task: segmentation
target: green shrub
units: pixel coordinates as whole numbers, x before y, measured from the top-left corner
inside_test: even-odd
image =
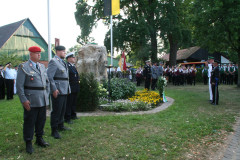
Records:
[[[101,109],[104,111],[117,112],[123,112],[140,111],[144,111],[154,108],[154,107],[147,103],[143,102],[132,102],[128,101],[122,102],[122,99],[121,102],[115,102],[113,103],[109,106],[105,106]]]
[[[110,83],[111,89],[110,93],[112,100],[125,99],[126,99],[130,97],[134,96],[136,89],[136,85],[128,80],[129,79],[121,78],[115,78],[111,79],[111,85]],[[104,87],[104,88],[108,89],[108,83],[107,81],[103,83]]]
[[[92,73],[83,73],[81,74],[80,75],[80,91],[78,94],[76,110],[82,112],[89,111],[95,111],[99,104],[99,86],[97,81],[94,77]]]
[[[195,78],[196,82],[200,82],[203,83],[203,81],[202,72],[203,68],[197,68],[196,79]]]

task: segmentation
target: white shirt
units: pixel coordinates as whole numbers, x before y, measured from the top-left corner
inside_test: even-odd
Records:
[[[6,79],[15,79],[15,69],[10,68],[9,70],[8,66],[4,72],[5,78]]]
[[[212,64],[208,64],[208,75],[209,79],[211,76],[212,68]]]

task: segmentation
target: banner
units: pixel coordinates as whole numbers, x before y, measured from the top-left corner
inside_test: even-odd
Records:
[[[120,0],[104,0],[104,14],[105,16],[114,15],[120,14]]]
[[[126,71],[127,70],[126,63],[126,58],[124,53],[123,51],[121,58],[119,60],[119,64],[118,62],[120,69],[121,67],[121,71]]]

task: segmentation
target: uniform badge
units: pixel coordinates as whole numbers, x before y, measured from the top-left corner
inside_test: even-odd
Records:
[[[66,71],[62,70],[60,70],[64,73]]]
[[[30,74],[34,74],[35,72],[34,71],[30,71]]]
[[[32,67],[32,63],[30,63],[31,68]]]
[[[31,77],[30,80],[33,81],[34,79],[35,78]]]

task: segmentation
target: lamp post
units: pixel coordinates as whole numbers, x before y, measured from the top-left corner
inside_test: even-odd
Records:
[[[110,82],[111,78],[111,68],[114,66],[110,65],[109,66],[105,66],[108,70],[108,93],[109,91],[108,99],[108,103],[111,103],[111,92],[110,94],[111,88]]]

